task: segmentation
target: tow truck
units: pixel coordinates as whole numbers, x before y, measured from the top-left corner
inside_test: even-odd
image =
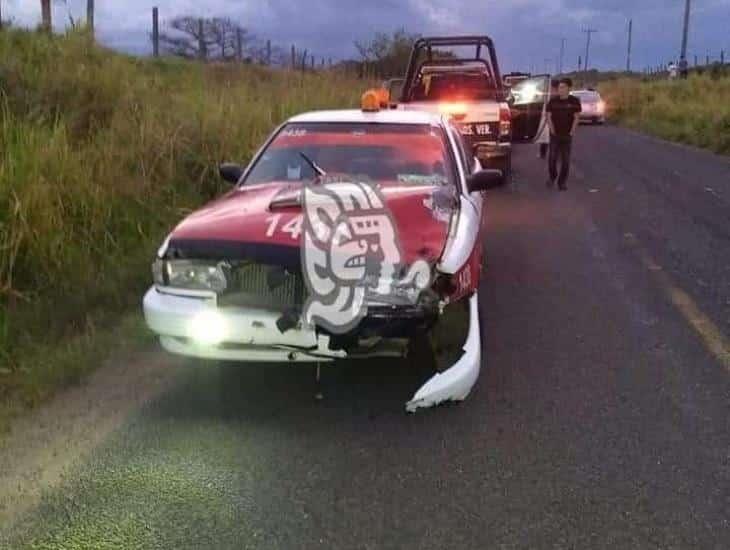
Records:
[[[392,79],[386,83],[391,108],[424,111],[442,115],[448,115],[459,129],[465,143],[484,168],[497,169],[503,171],[504,181],[509,181],[511,174],[512,128],[510,107],[506,101],[506,95],[493,41],[487,36],[424,37],[416,41],[412,50],[408,68],[404,79]]]

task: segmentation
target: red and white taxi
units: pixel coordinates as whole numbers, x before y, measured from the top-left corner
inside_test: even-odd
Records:
[[[415,349],[431,348],[436,374],[407,402],[407,411],[466,398],[478,377],[481,360],[481,334],[478,310],[478,288],[482,266],[483,191],[501,185],[502,175],[499,170],[480,170],[478,161],[466,151],[458,130],[446,117],[417,111],[380,110],[377,93],[365,93],[361,110],[323,111],[295,116],[276,129],[246,168],[228,163],[220,167],[221,177],[235,185],[230,191],[184,219],[163,242],[153,266],[154,284],[143,299],[146,322],[167,351],[192,357],[241,362],[321,362],[352,358],[406,356]]]

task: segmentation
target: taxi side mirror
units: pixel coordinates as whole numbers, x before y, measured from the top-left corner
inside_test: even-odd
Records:
[[[237,184],[241,178],[244,172],[244,169],[241,165],[233,163],[224,163],[219,166],[219,172],[220,176],[223,180],[232,184]]]
[[[467,177],[467,185],[469,192],[481,192],[501,186],[503,182],[503,174],[501,170],[491,169],[485,169],[474,173]]]

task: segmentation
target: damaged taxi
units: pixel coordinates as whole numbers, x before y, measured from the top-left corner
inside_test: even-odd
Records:
[[[187,217],[171,232],[158,251],[152,267],[154,283],[145,296],[143,306],[147,324],[167,351],[191,357],[262,364],[267,362],[312,363],[383,356],[407,357],[415,349],[430,347],[435,373],[405,405],[408,411],[466,398],[477,380],[481,362],[481,333],[478,305],[478,288],[482,270],[483,192],[502,183],[500,170],[484,170],[465,147],[458,128],[445,116],[423,112],[383,109],[381,93],[373,91],[364,94],[360,110],[322,111],[295,116],[277,128],[246,167],[227,163],[220,167],[221,177],[232,184],[230,191]]]

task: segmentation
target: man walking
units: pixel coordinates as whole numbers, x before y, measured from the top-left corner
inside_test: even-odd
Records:
[[[581,104],[579,99],[569,94],[572,87],[572,79],[564,78],[559,81],[558,96],[550,99],[547,106],[548,122],[550,130],[549,159],[549,178],[547,185],[551,188],[555,185],[556,179],[560,190],[564,191],[568,188],[566,183],[569,173],[572,139],[579,122],[579,114],[581,110]],[[560,173],[558,174],[557,165],[560,160]]]

